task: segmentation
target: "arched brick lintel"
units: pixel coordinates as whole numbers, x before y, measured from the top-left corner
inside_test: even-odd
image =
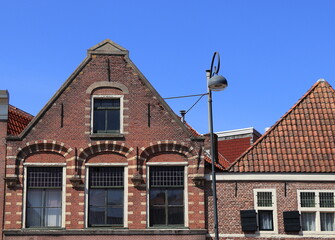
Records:
[[[186,146],[181,143],[175,142],[166,142],[164,143],[158,142],[154,144],[149,144],[152,145],[146,148],[142,148],[142,153],[141,151],[140,158],[145,161],[146,161],[154,154],[162,152],[168,152],[180,154],[184,156],[189,159],[190,158],[196,156],[197,154],[191,145],[191,147]]]
[[[56,153],[61,155],[65,158],[70,158],[73,154],[73,149],[69,146],[66,144],[62,142],[58,142],[53,140],[42,140],[44,141],[27,142],[25,146],[24,147],[19,149],[19,151],[17,155],[17,159],[20,161],[23,161],[29,156],[36,153],[47,152],[51,152]]]
[[[133,148],[129,148],[127,147],[123,144],[111,143],[107,141],[108,142],[104,142],[95,144],[90,144],[84,149],[80,149],[78,157],[78,160],[85,161],[91,157],[93,155],[100,153],[109,152],[113,152],[121,155],[127,157],[125,158],[130,158],[133,154]]]
[[[91,85],[87,88],[86,93],[92,94],[93,90],[104,87],[111,88],[116,88],[121,90],[124,94],[128,94],[129,92],[128,88],[123,84],[122,83],[114,82],[100,81],[102,82],[96,82]]]

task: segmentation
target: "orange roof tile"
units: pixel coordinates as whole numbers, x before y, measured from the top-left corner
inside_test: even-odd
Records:
[[[335,157],[334,153],[335,145],[335,91],[325,80],[318,80],[305,95],[250,148],[235,161],[229,169],[230,172],[315,172],[324,173],[335,172]]]
[[[8,116],[7,134],[10,135],[19,135],[30,122],[33,118],[33,116],[11,105],[9,105]]]
[[[220,165],[222,164],[214,163],[214,166],[219,169],[223,171],[230,165],[228,164],[225,166]],[[206,155],[205,154],[204,159],[207,163],[211,164],[212,161],[211,160],[210,156]]]

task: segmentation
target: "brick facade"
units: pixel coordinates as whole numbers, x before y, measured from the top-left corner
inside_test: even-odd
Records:
[[[127,239],[129,234],[138,238],[163,239],[204,239],[206,233],[204,217],[205,211],[203,190],[195,185],[192,180],[194,176],[204,176],[204,166],[202,152],[203,138],[195,136],[178,118],[129,59],[127,51],[113,42],[107,40],[89,50],[89,55],[23,132],[17,137],[9,137],[7,143],[7,160],[6,177],[19,178],[16,186],[6,188],[4,233],[5,239],[45,239],[44,235],[48,235],[48,239],[54,236],[63,239],[87,238],[81,235],[91,235],[96,239]],[[127,209],[126,220],[123,228],[111,229],[87,228],[87,192],[85,191],[86,171],[89,164],[123,164],[128,173],[125,185]],[[45,166],[65,166],[65,199],[62,228],[57,230],[41,229],[30,229],[25,227],[26,189],[25,169],[31,166]],[[147,164],[156,164],[163,164],[167,163],[186,166],[185,193],[185,218],[183,226],[174,230],[155,229],[151,230],[148,225]],[[122,96],[122,106],[121,111],[121,134],[93,134],[91,130],[92,124],[92,96]],[[140,186],[135,187],[132,178],[139,173],[143,180]],[[78,178],[83,181],[76,187],[73,183],[72,178]]]

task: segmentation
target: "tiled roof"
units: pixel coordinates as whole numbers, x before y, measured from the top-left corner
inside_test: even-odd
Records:
[[[199,133],[192,127],[186,122],[184,122],[185,126],[189,129],[194,137],[198,137],[203,136]]]
[[[33,116],[13,106],[9,105],[8,118],[8,123],[7,134],[10,135],[19,135],[29,123],[33,118]]]
[[[248,150],[233,164],[229,170],[231,172],[260,172],[313,173],[328,173],[335,172],[335,91],[325,80],[319,80],[307,93]]]
[[[225,164],[227,165],[225,166],[220,165],[222,164],[214,163],[214,166],[219,169],[223,171],[229,166],[229,164]],[[211,160],[210,156],[206,155],[205,154],[204,159],[207,163],[211,164],[212,161]]]

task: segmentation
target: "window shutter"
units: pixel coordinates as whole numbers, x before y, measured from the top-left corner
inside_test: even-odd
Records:
[[[285,211],[287,212],[283,212],[284,222],[284,226],[285,232],[299,232],[301,228],[300,223],[300,216],[299,211]]]
[[[240,211],[241,221],[242,231],[257,231],[257,224],[256,211],[254,210],[242,210]]]

